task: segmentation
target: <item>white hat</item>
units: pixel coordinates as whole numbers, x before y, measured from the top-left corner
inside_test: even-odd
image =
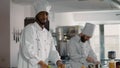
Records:
[[[92,36],[94,31],[95,25],[90,23],[86,23],[85,27],[83,28],[82,33],[88,36]]]
[[[40,12],[41,11],[45,11],[50,12],[51,8],[51,7],[50,3],[46,0],[36,0],[33,5],[33,6],[35,10],[35,12],[36,14]]]

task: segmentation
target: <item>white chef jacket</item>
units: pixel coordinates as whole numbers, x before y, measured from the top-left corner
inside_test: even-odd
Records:
[[[55,64],[57,60],[60,60],[60,57],[55,47],[54,43],[53,38],[50,32],[44,28],[43,30],[41,27],[37,24],[39,23],[34,22],[36,23],[30,24],[28,26],[27,25],[23,31],[20,42],[20,47],[18,59],[18,68],[40,68],[40,65],[38,65],[38,62],[42,60],[43,61],[47,64],[48,62],[48,60],[53,61]]]
[[[93,58],[94,58],[95,61],[97,61],[97,60],[96,56],[91,47],[89,41],[87,41],[84,43],[81,42],[79,35],[77,35],[72,38],[71,39],[68,43],[68,45],[70,60],[71,68],[81,68],[82,64],[83,63],[87,68],[89,63],[86,61],[87,56],[89,56]]]

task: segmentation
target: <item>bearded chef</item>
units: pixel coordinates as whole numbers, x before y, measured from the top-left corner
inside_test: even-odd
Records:
[[[59,68],[63,68],[65,67],[61,60],[59,55],[55,47],[55,46],[52,35],[51,34],[45,27],[45,24],[48,20],[48,12],[46,11],[40,11],[36,16],[36,22],[28,25],[25,27],[22,33],[20,44],[20,47],[18,59],[18,68],[48,68],[48,61],[53,61]]]
[[[86,23],[86,24],[81,33],[77,35],[70,39],[69,43],[68,41],[68,45],[69,49],[68,47],[69,51],[70,61],[71,68],[81,68],[82,66],[83,65],[87,67],[88,67],[89,62],[90,63],[97,64],[100,62],[97,60],[97,58],[90,45],[89,39],[92,37],[95,25],[90,23]]]

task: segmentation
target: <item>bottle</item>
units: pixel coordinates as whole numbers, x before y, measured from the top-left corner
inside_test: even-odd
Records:
[[[86,68],[83,62],[81,68]]]
[[[116,68],[116,63],[113,59],[109,61],[109,68]]]
[[[62,67],[57,67],[60,68]]]
[[[116,68],[120,68],[120,62],[116,62]]]
[[[49,66],[48,64],[48,68],[51,68],[50,64]]]

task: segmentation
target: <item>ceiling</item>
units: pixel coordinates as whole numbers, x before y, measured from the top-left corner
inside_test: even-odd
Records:
[[[118,8],[120,5],[117,3],[113,3],[113,1],[109,0],[47,0],[51,5],[53,10],[56,12],[70,12],[85,11],[92,11],[107,10],[119,10],[120,8]],[[12,1],[20,4],[31,4],[35,1],[37,0],[14,0]],[[120,2],[119,0],[117,1]]]

